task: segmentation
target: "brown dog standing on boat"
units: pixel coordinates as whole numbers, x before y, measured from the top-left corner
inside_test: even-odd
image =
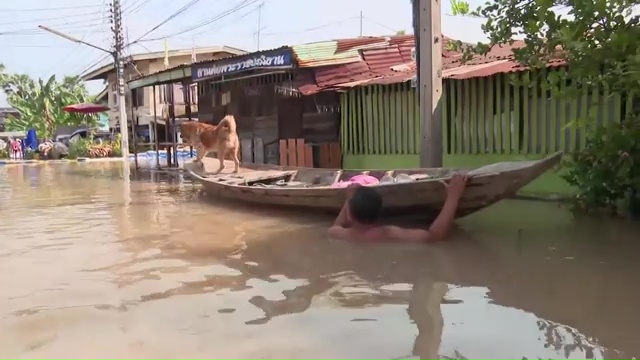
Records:
[[[184,144],[195,147],[200,143],[199,136],[197,130],[201,128],[215,128],[216,126],[211,124],[203,123],[196,121],[188,121],[180,124],[180,136]]]
[[[185,125],[190,123],[183,123],[181,130],[184,141],[185,137],[189,143],[197,149],[197,156],[195,162],[200,164],[204,169],[203,158],[210,152],[215,152],[219,161],[219,167],[215,174],[219,173],[225,168],[224,161],[227,155],[231,155],[231,159],[235,162],[234,174],[238,172],[240,163],[238,156],[240,143],[236,129],[236,122],[233,115],[227,115],[220,121],[218,125],[212,125],[200,123],[197,125]],[[182,131],[186,130],[186,133]]]

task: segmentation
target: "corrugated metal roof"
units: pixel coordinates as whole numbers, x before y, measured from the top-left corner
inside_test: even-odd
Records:
[[[507,59],[493,61],[472,65],[465,65],[444,69],[442,73],[443,79],[465,79],[487,77],[502,73],[509,73],[525,71],[528,69],[513,60]],[[415,74],[415,64],[414,69],[410,71],[396,72],[398,73],[379,76],[374,78],[365,78],[357,79],[351,82],[333,85],[333,88],[349,88],[358,86],[379,85],[386,85],[411,81]],[[553,60],[547,63],[548,67],[557,67],[565,65],[565,61],[559,60]],[[408,66],[408,64],[404,64],[393,67],[396,68],[404,66]]]
[[[362,51],[362,57],[372,71],[384,71],[382,72],[390,71],[391,66],[399,64],[407,61],[403,57],[397,44],[381,48],[367,49]]]
[[[351,64],[350,68],[344,67],[335,67],[329,72],[323,73],[324,69],[316,69],[316,77],[320,76],[323,80],[322,84],[318,83],[318,91],[334,89],[344,89],[358,86],[373,85],[381,85],[406,82],[415,77],[417,67],[415,61],[406,61],[401,55],[398,45],[390,45],[384,48],[369,49],[361,51],[363,59],[362,63],[368,65],[369,71],[364,71],[361,65],[356,72],[356,64]],[[485,56],[478,56],[468,61],[463,65],[461,61],[461,53],[443,50],[443,78],[454,79],[464,79],[491,76],[497,74],[524,71],[528,69],[513,60],[512,49],[524,46],[520,40],[511,45],[496,46]],[[549,67],[561,66],[566,63],[560,59],[548,62]],[[345,74],[339,72],[350,72]]]
[[[364,61],[360,61],[360,62],[348,64],[326,67],[314,69],[314,74],[316,82],[319,86],[331,86],[331,85],[343,82],[352,81],[355,79],[363,77],[366,78],[372,78],[379,75],[375,73],[372,73],[367,65]]]
[[[391,37],[359,37],[355,38],[340,39],[336,40],[337,44],[336,52],[338,53],[356,49],[359,49],[376,45],[388,45]]]
[[[402,43],[407,41],[407,39],[413,39],[412,35],[408,36],[365,37],[332,40],[328,41],[310,43],[292,46],[292,49],[298,61],[299,67],[317,67],[344,64],[361,61],[360,50],[365,49],[387,47],[391,44]],[[410,58],[410,47],[407,51]]]
[[[344,51],[337,54],[338,44],[336,40],[311,43],[292,46],[292,49],[297,59],[299,67],[309,67],[326,66],[361,61],[360,55],[357,50]]]

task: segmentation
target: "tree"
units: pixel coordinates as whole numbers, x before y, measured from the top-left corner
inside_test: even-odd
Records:
[[[575,152],[566,164],[569,171],[563,177],[578,190],[577,201],[586,210],[607,209],[614,212],[618,210],[621,202],[626,201],[640,210],[640,142],[640,107],[638,103],[640,88],[640,16],[638,10],[640,0],[594,0],[586,1],[564,0],[494,0],[471,12],[464,0],[454,0],[459,6],[451,6],[455,15],[483,17],[485,21],[482,29],[489,38],[489,44],[480,44],[465,49],[465,60],[474,54],[485,54],[493,45],[509,43],[515,38],[523,38],[525,46],[514,51],[514,60],[533,69],[545,67],[549,59],[561,59],[565,61],[568,71],[543,79],[554,91],[554,96],[576,96],[578,88],[606,89],[608,94],[618,94],[632,103],[631,115],[612,125],[591,127],[584,148]],[[558,84],[571,83],[570,91],[558,92]]]
[[[59,125],[68,125],[75,126],[86,124],[92,126],[97,122],[94,116],[68,113],[62,110],[63,107],[72,104],[93,101],[79,77],[64,77],[62,82],[57,82],[55,76],[51,76],[45,82],[41,79],[35,80],[24,74],[8,74],[4,72],[4,66],[0,65],[0,86],[6,95],[8,103],[20,113],[20,118],[8,116],[6,123],[6,129],[14,131],[26,131],[32,127],[44,137],[51,137]]]
[[[478,16],[486,19],[482,29],[488,36],[491,43],[478,45],[471,51],[484,54],[492,45],[508,43],[518,36],[522,38],[527,46],[514,50],[514,57],[521,64],[535,68],[543,67],[550,58],[563,58],[571,70],[571,79],[582,84],[606,86],[611,92],[624,92],[640,90],[640,15],[633,12],[640,4],[640,0],[596,0],[592,1],[558,0],[498,0],[487,3],[473,12],[469,11],[468,4],[455,0],[452,8],[455,15]]]

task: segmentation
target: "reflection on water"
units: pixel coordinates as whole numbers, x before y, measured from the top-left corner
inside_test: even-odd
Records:
[[[323,232],[331,219],[219,203],[205,198],[201,190],[179,174],[152,172],[131,173],[131,182],[125,182],[119,163],[0,167],[0,353],[0,357],[80,357],[333,358],[453,358],[582,358],[631,357],[640,353],[637,326],[640,314],[634,306],[640,292],[635,284],[638,265],[637,229],[626,223],[575,221],[564,209],[550,203],[506,202],[461,221],[452,242],[429,246],[388,244],[382,245],[352,244],[328,240]]]

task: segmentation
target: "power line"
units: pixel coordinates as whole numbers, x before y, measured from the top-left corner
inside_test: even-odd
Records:
[[[129,12],[129,16],[130,15],[137,13],[140,10],[147,4],[152,0],[143,0],[141,4],[139,0],[138,2],[131,5],[131,6],[124,10],[124,12]],[[137,3],[137,7],[136,5]],[[135,9],[134,7],[135,5]]]
[[[68,19],[74,17],[85,17],[89,15],[92,15],[101,14],[101,11],[97,11],[95,12],[79,14],[72,14],[64,16],[59,17],[45,18],[33,19],[17,21],[0,23],[0,25],[9,25],[18,24],[44,22],[48,22],[52,20]]]
[[[166,38],[174,38],[179,40],[190,41],[199,36],[205,33],[210,32],[215,29],[217,30],[229,25],[229,24],[225,24],[221,25],[205,28],[204,30],[197,32],[193,34],[189,37],[183,37],[170,35]],[[230,19],[230,24],[236,23],[240,20],[250,15],[259,10],[259,6],[256,7],[237,17]],[[254,36],[254,34],[248,36]],[[154,39],[149,41],[155,41]]]
[[[42,8],[20,9],[0,9],[0,12],[38,12],[49,11],[70,10],[82,8],[94,8],[103,6],[104,5],[100,5],[96,4],[97,5],[86,5],[74,6],[62,7]]]
[[[149,41],[155,41],[180,35],[194,30],[208,25],[225,17],[237,12],[242,9],[259,2],[263,0],[243,0],[243,2],[233,8],[226,11],[210,19],[195,25],[191,27],[172,34],[156,38],[142,40],[146,42]],[[136,41],[139,42],[140,40]]]
[[[129,45],[135,43],[139,41],[152,32],[156,30],[165,24],[181,14],[201,0],[191,0],[191,1],[171,15],[167,18],[151,29],[145,33],[137,39],[129,44]]]
[[[98,60],[96,61],[91,63],[90,65],[85,67],[82,71],[79,72],[80,75],[84,74],[85,72],[93,68],[101,63],[108,58],[112,56],[111,54],[107,54],[103,56]]]
[[[104,19],[88,19],[83,22],[89,22],[84,25],[78,24],[84,21],[75,22],[75,23],[70,22],[59,24],[54,24],[55,28],[59,30],[85,30],[93,28],[98,28],[108,24],[104,22],[98,21]],[[22,29],[14,29],[0,32],[0,35],[12,35],[17,36],[38,35],[42,35],[47,33],[38,28],[24,28]]]
[[[341,24],[354,19],[359,19],[359,16],[353,16],[333,21],[321,25],[309,28],[304,29],[299,31],[288,32],[270,33],[266,33],[262,35],[269,36],[290,35],[303,33],[310,32],[322,29],[327,27]]]
[[[372,19],[365,16],[363,16],[363,18],[379,26],[391,31],[396,32],[399,30],[395,29],[394,29],[386,25],[376,21]]]

